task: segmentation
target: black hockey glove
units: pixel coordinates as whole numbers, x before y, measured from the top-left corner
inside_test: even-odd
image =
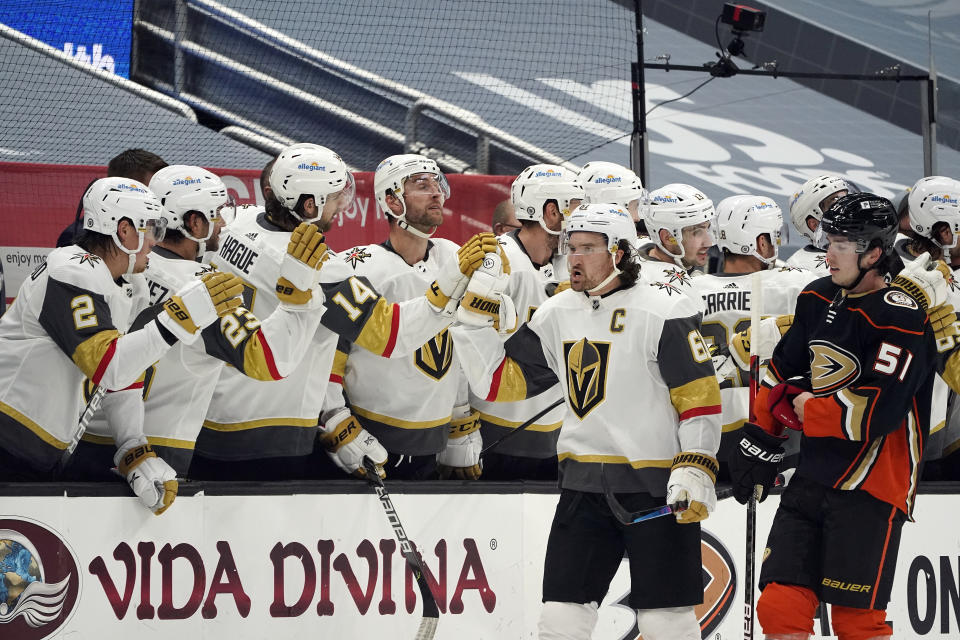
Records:
[[[730,474],[735,499],[742,504],[746,504],[754,490],[755,485],[761,485],[763,490],[759,498],[760,503],[764,500],[775,483],[779,464],[783,460],[784,452],[782,445],[786,438],[774,436],[755,424],[745,423],[739,433],[737,451],[732,454],[729,463]]]

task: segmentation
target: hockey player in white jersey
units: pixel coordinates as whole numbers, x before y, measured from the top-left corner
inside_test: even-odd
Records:
[[[615,163],[603,161],[593,161],[584,165],[579,172],[579,178],[584,191],[584,203],[610,203],[618,205],[628,211],[634,223],[638,238],[634,245],[639,248],[642,240],[649,240],[645,224],[641,216],[641,207],[646,204],[648,192],[643,186],[641,179],[631,169]]]
[[[262,322],[244,307],[238,307],[203,330],[201,339],[190,344],[178,343],[148,370],[144,386],[144,433],[153,448],[182,478],[187,475],[195,443],[224,362],[250,378],[261,380],[278,380],[293,371],[303,354],[302,345],[310,339],[320,322],[320,313],[309,313],[320,305],[296,304],[287,300]],[[150,304],[164,303],[171,294],[212,269],[195,261],[204,248],[215,253],[223,214],[235,208],[222,179],[198,166],[172,165],[157,171],[149,186],[162,200],[161,217],[166,225],[166,236],[153,250],[147,276]],[[71,480],[109,480],[113,443],[109,426],[103,417],[94,416],[63,476]],[[298,270],[318,264],[327,250],[312,225],[301,224],[288,248],[292,259],[283,260],[280,275],[296,281]]]
[[[713,225],[715,210],[712,201],[697,188],[683,184],[670,184],[649,193],[647,205],[642,215],[652,243],[639,248],[638,257],[645,263],[644,276],[654,281],[662,281],[688,294],[691,277],[700,275],[709,258],[708,249],[717,243]]]
[[[159,514],[172,503],[178,489],[173,470],[154,453],[143,436],[141,389],[145,370],[179,341],[195,341],[200,331],[239,304],[240,282],[226,274],[213,274],[179,289],[165,304],[154,307],[138,329],[123,333],[130,326],[133,302],[128,288],[117,284],[122,276],[141,272],[148,266],[148,254],[165,232],[158,199],[145,185],[129,179],[107,178],[93,182],[83,197],[83,229],[74,245],[54,250],[22,286],[14,304],[0,322],[0,475],[6,479],[39,479],[50,476],[80,435],[81,387],[85,377],[106,391],[102,411],[107,415],[117,449],[114,461],[144,506]],[[61,395],[59,401],[50,401],[51,388]]]
[[[566,179],[536,176],[541,172],[528,169],[521,172],[511,185],[511,202],[522,225],[520,229],[500,237],[500,243],[512,269],[505,293],[514,301],[521,323],[529,321],[538,307],[555,291],[558,284],[568,279],[566,260],[557,250],[559,237],[558,217],[549,216],[565,203],[578,204],[577,196],[583,191],[582,183],[574,184],[576,177],[569,172]],[[484,455],[484,478],[491,480],[554,480],[557,476],[557,441],[564,411],[563,406],[557,406],[539,418],[522,432],[508,438]],[[506,437],[530,418],[560,400],[561,392],[558,384],[533,397],[515,402],[490,402],[471,393],[471,405],[480,411],[483,440],[487,446]],[[566,171],[555,166],[554,172]]]
[[[960,308],[960,286],[956,279],[956,271],[960,266],[960,181],[945,176],[930,176],[918,180],[908,192],[907,205],[912,237],[897,242],[899,256],[909,264],[918,258],[946,261],[952,274],[947,278],[946,303],[955,309]],[[946,337],[938,340],[938,349],[947,359],[944,373],[936,377],[934,383],[929,437],[924,447],[925,480],[960,480],[960,404],[956,400],[960,385],[960,375],[956,375],[960,361],[956,338]],[[931,323],[936,330],[943,321],[936,311],[930,313]]]
[[[479,456],[481,445],[478,414],[470,408],[466,386],[449,332],[444,329],[406,357],[386,359],[341,339],[321,419],[326,434],[338,433],[349,425],[367,430],[388,452],[388,472],[392,478],[424,480],[445,477],[476,480],[480,475]],[[393,155],[380,162],[373,177],[376,200],[389,221],[389,236],[383,243],[354,247],[336,257],[348,265],[354,275],[371,284],[382,295],[394,301],[416,300],[439,275],[444,264],[456,257],[458,246],[450,240],[432,237],[444,220],[443,208],[451,189],[435,161],[416,154]],[[409,391],[385,393],[384,389],[395,389],[398,383]],[[331,435],[320,443],[329,447]],[[334,468],[333,478],[343,474]]]
[[[267,479],[306,476],[339,336],[383,357],[406,357],[447,328],[468,280],[487,250],[497,250],[493,234],[481,234],[468,241],[453,260],[444,265],[423,297],[391,304],[342,260],[327,260],[319,273],[321,288],[311,292],[323,298],[321,323],[297,368],[283,380],[269,383],[252,380],[229,368],[221,374],[196,446],[190,474],[195,477]],[[354,179],[337,153],[317,144],[295,144],[281,151],[268,177],[274,196],[266,202],[265,212],[255,218],[239,218],[222,232],[219,253],[209,256],[209,262],[244,279],[247,307],[258,317],[267,318],[290,293],[276,285],[285,250],[295,227],[304,220],[326,230],[335,216],[349,206],[354,194]],[[362,459],[365,454],[381,465],[386,459],[386,451],[366,432],[349,420],[323,430],[338,462],[350,472],[363,472]]]
[[[721,384],[723,436],[720,449],[721,477],[726,478],[726,461],[736,441],[736,433],[749,418],[749,374],[745,363],[739,362],[729,353],[728,344],[737,333],[745,330],[750,324],[753,291],[752,274],[760,271],[763,290],[761,315],[779,317],[793,313],[797,296],[810,281],[817,277],[812,273],[798,268],[776,266],[782,235],[783,219],[781,210],[769,196],[738,195],[726,198],[717,204],[717,224],[718,245],[723,255],[722,271],[692,279],[692,295],[702,304],[703,316],[701,332],[711,351]],[[790,326],[788,317],[773,325],[785,331]]]
[[[540,640],[588,640],[598,619],[598,608],[626,551],[630,564],[631,586],[629,605],[637,610],[637,626],[645,638],[700,639],[700,627],[693,607],[703,601],[699,522],[715,508],[716,453],[720,437],[720,392],[710,357],[699,331],[699,312],[691,299],[637,278],[640,267],[630,249],[635,230],[628,213],[615,205],[583,204],[570,216],[564,236],[572,287],[545,301],[530,320],[502,345],[496,332],[488,328],[453,328],[464,367],[475,391],[491,400],[518,400],[560,383],[568,406],[558,444],[561,494],[547,544],[539,634]],[[629,510],[654,509],[668,504],[677,509],[675,517],[657,518],[636,526],[622,525],[614,518],[604,496],[604,482]],[[469,286],[478,291],[485,282],[490,298],[498,297],[497,278],[479,270]],[[463,305],[457,314],[462,323],[471,324],[471,308]]]
[[[799,234],[808,240],[808,244],[794,252],[787,260],[787,265],[808,270],[820,277],[829,275],[829,268],[826,264],[826,252],[815,245],[815,236],[824,211],[837,200],[848,193],[857,192],[850,183],[836,175],[825,174],[807,180],[791,197],[789,211],[792,225]]]

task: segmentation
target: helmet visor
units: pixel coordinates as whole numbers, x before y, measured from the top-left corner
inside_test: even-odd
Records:
[[[210,221],[214,223],[222,220],[225,224],[230,222],[235,219],[237,205],[232,195],[228,195],[227,200],[216,208],[213,216]]]
[[[429,194],[439,192],[445,200],[449,198],[451,193],[449,183],[442,173],[435,174],[426,172],[411,175],[405,180],[404,185],[405,192]]]
[[[825,251],[831,248],[834,253],[843,254],[862,253],[859,243],[844,236],[826,232],[822,226],[819,226],[815,234],[815,246]]]
[[[138,230],[144,233],[144,237],[155,243],[163,242],[167,226],[167,222],[166,218],[152,218],[145,221],[145,226]]]

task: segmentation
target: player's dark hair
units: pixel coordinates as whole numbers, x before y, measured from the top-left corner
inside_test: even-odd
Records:
[[[620,270],[619,278],[624,288],[632,287],[638,281],[640,272],[640,263],[634,250],[631,241],[622,238],[618,243],[618,249],[624,252],[617,266]]]
[[[165,232],[164,237],[164,243],[174,244],[186,239],[186,237],[181,230],[168,227]],[[187,211],[183,216],[183,227],[189,227],[189,220],[193,219],[195,216],[199,216],[205,219],[203,213],[195,210]]]
[[[168,165],[160,156],[140,148],[125,150],[110,160],[107,166],[107,177],[122,177],[137,180],[145,184],[149,182],[150,176]]]
[[[298,225],[300,221],[295,218],[285,206],[272,194],[266,195],[264,204],[267,220],[276,226],[286,231],[293,231]]]
[[[120,250],[115,241],[112,235],[102,233],[81,228],[77,233],[74,239],[74,243],[90,253],[94,253],[103,257]],[[126,221],[132,225],[133,223],[131,219],[127,217],[122,217],[118,222],[118,228],[120,222]]]

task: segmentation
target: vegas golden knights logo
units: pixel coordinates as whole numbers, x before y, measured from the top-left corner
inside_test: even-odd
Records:
[[[605,399],[606,373],[610,346],[610,342],[593,342],[584,338],[578,341],[568,341],[563,344],[565,361],[566,361],[569,403],[574,412],[582,419]]]
[[[447,329],[433,338],[416,351],[414,356],[416,366],[429,376],[439,381],[447,374],[452,362],[453,342]]]
[[[811,369],[812,392],[818,395],[831,393],[844,387],[856,380],[860,372],[860,363],[855,355],[826,341],[814,340],[809,345]]]

